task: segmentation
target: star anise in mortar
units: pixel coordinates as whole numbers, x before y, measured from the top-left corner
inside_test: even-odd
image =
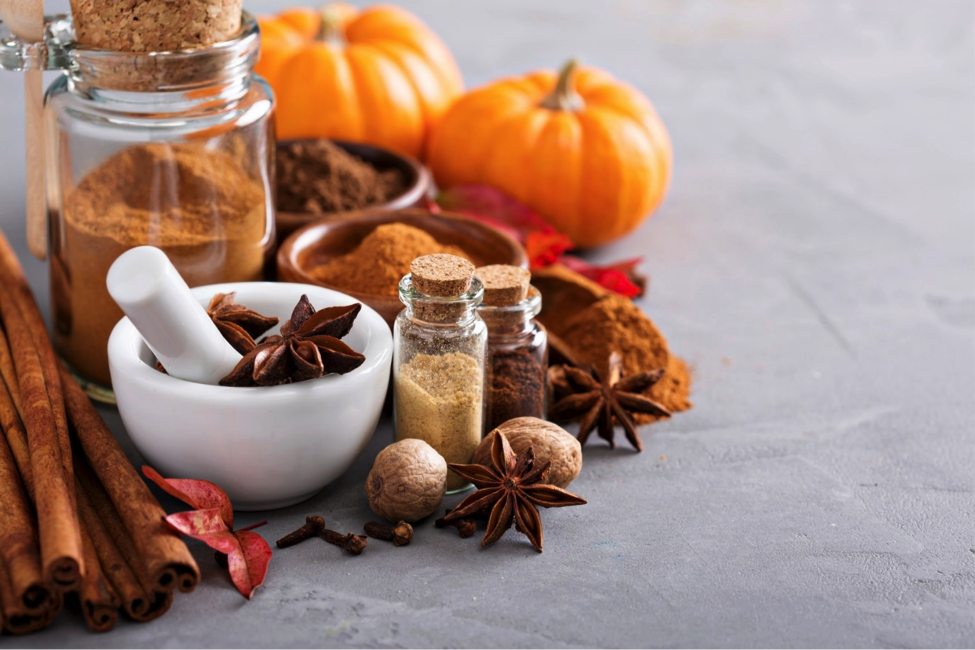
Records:
[[[231,346],[244,356],[257,346],[255,339],[280,321],[275,317],[266,317],[240,304],[235,303],[235,291],[227,294],[219,293],[213,297],[207,308],[207,312],[218,329]]]
[[[314,379],[330,373],[345,374],[360,366],[366,358],[338,339],[349,333],[362,304],[332,307],[316,311],[304,294],[293,311],[291,318],[281,325],[281,334],[269,336],[244,356],[231,373],[219,382],[224,386],[270,386]]]
[[[526,535],[536,550],[542,552],[543,538],[542,525],[537,506],[548,508],[580,505],[587,504],[586,500],[561,488],[546,484],[551,462],[536,467],[533,448],[529,448],[516,457],[504,435],[499,430],[493,441],[491,451],[492,465],[460,464],[448,464],[450,469],[472,482],[478,489],[447,514],[445,521],[454,521],[490,510],[486,534],[482,541],[482,547],[499,540],[514,522],[517,531]]]
[[[588,372],[572,366],[554,366],[549,369],[548,376],[555,402],[550,409],[549,416],[554,420],[580,420],[578,439],[583,446],[594,428],[598,428],[599,436],[608,441],[611,448],[615,448],[614,433],[614,421],[624,428],[628,440],[638,451],[642,451],[642,443],[631,413],[646,413],[661,417],[668,417],[672,414],[661,405],[642,394],[661,379],[664,373],[663,369],[640,373],[624,378],[622,372],[622,362],[618,353],[614,352],[609,358],[609,376],[602,380],[594,367]]]

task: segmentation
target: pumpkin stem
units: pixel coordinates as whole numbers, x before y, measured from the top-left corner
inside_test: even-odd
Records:
[[[584,108],[584,101],[575,91],[572,86],[573,75],[578,63],[577,59],[572,58],[561,69],[553,92],[543,99],[539,106],[553,110],[578,111]]]
[[[331,5],[326,4],[319,7],[318,12],[321,18],[321,26],[317,38],[321,42],[339,46],[345,45],[342,16],[340,12],[336,11]]]

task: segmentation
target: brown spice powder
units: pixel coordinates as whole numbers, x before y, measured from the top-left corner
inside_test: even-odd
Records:
[[[497,350],[489,352],[489,363],[490,391],[485,405],[486,413],[486,431],[491,431],[508,421],[520,417],[535,417],[544,420],[545,374],[546,370],[537,351],[525,349]]]
[[[381,171],[328,140],[292,142],[279,148],[277,154],[277,208],[283,212],[296,212],[323,214],[354,210],[386,202],[404,193],[407,188],[406,178],[399,169]]]
[[[354,250],[312,270],[311,276],[331,286],[369,295],[397,296],[399,281],[410,272],[410,265],[416,258],[431,254],[444,253],[466,258],[467,254],[456,246],[441,244],[425,231],[400,223],[392,223],[379,226],[362,240]]]
[[[250,178],[233,157],[223,152],[211,152],[198,145],[157,143],[133,146],[113,156],[84,177],[64,201],[63,223],[56,227],[51,274],[56,346],[74,370],[105,386],[110,384],[106,347],[111,330],[123,314],[111,298],[105,284],[109,267],[121,253],[138,245],[154,245],[165,251],[190,286],[229,281],[261,280],[266,249],[271,245],[267,224],[265,195],[262,184]]]
[[[650,319],[630,300],[611,293],[576,314],[565,324],[563,338],[573,349],[581,363],[594,365],[604,378],[608,372],[608,360],[614,350],[622,356],[624,374],[629,375],[660,368],[666,368],[665,376],[647,393],[650,397],[672,412],[685,411],[693,406],[689,399],[691,379],[687,364],[670,353],[666,340]],[[638,414],[635,419],[639,422],[646,423],[656,420],[653,416]]]

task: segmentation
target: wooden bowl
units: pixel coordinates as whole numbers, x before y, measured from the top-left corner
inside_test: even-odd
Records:
[[[310,270],[357,248],[362,240],[378,226],[393,223],[403,223],[425,231],[442,244],[458,246],[468,254],[475,265],[506,264],[528,268],[528,258],[522,246],[508,235],[488,225],[455,213],[434,214],[424,210],[412,209],[394,211],[385,209],[370,209],[334,215],[303,227],[291,235],[280,247],[277,258],[278,277],[280,281],[312,284],[340,291],[353,297],[376,310],[391,325],[404,306],[397,296],[361,294],[347,288],[330,285],[312,277]]]
[[[406,188],[404,192],[384,203],[371,206],[367,209],[397,210],[421,205],[431,190],[432,178],[428,169],[418,161],[408,156],[402,155],[389,150],[367,144],[333,140],[332,143],[368,163],[380,171],[398,169],[403,173],[406,180]],[[283,240],[300,227],[324,218],[350,214],[352,212],[343,212],[324,214],[279,212],[275,215],[279,242]],[[302,140],[284,140],[277,143],[278,149]]]

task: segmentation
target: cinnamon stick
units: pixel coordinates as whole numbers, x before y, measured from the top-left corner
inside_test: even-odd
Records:
[[[0,436],[0,553],[7,568],[13,594],[19,600],[24,611],[31,615],[37,615],[51,606],[53,595],[43,580],[36,524],[31,506],[23,487],[13,456],[4,438]]]
[[[90,465],[109,497],[138,551],[146,563],[153,591],[171,591],[176,588],[184,592],[192,591],[200,581],[199,569],[186,546],[165,522],[165,512],[136,471],[81,388],[62,367],[62,380],[69,419]]]
[[[82,519],[92,532],[92,536],[102,566],[122,600],[123,611],[134,620],[144,622],[156,619],[167,612],[173,601],[173,590],[155,591],[145,561],[140,557],[135,545],[108,496],[90,468],[80,459],[76,459],[76,469],[78,500]]]
[[[118,597],[121,606],[126,615],[136,620],[144,620],[151,606],[151,600],[132,569],[122,555],[91,502],[86,492],[76,478],[76,492],[83,533],[87,532],[100,568],[106,579]]]
[[[60,384],[60,372],[62,365],[54,351],[47,333],[45,322],[34,298],[32,291],[17,257],[5,236],[0,231],[0,279],[10,290],[15,298],[17,307],[31,337],[38,356],[44,381],[46,385],[61,455],[62,464],[69,497],[73,501],[73,467],[71,459],[71,445],[63,394]]]
[[[69,482],[63,463],[63,454],[49,391],[38,352],[5,273],[0,269],[0,313],[12,355],[20,389],[34,482],[42,564],[45,578],[58,588],[67,591],[77,588],[83,569],[80,531],[74,499],[73,480]],[[3,249],[0,245],[0,268],[5,263]],[[6,241],[0,235],[0,244]]]
[[[4,556],[0,553],[0,564],[4,565],[0,582],[9,581],[9,588],[0,583],[0,608],[4,609],[6,629],[12,633],[26,633],[43,627],[56,617],[62,605],[61,593],[44,585],[47,595],[45,606],[41,609],[21,596],[18,603],[14,580],[7,569]],[[0,379],[0,421],[4,434],[0,442],[9,452],[20,474],[28,497],[34,502],[34,485],[26,432],[13,404],[11,396],[4,382]],[[35,590],[29,600],[35,601],[40,597],[40,593]],[[39,554],[37,560],[37,573],[41,572]],[[9,593],[2,593],[7,588]]]
[[[0,426],[3,430],[5,438],[14,458],[31,502],[35,500],[32,468],[31,466],[26,432],[11,395],[11,392],[5,381],[0,380]]]
[[[121,600],[122,609],[131,619],[143,622],[156,619],[167,611],[172,602],[172,593],[148,594],[144,585],[147,581],[140,580],[131,567],[130,562],[138,565],[143,564],[129,538],[125,547],[131,549],[129,561],[125,558],[88,497],[79,480],[80,473],[76,473],[76,492],[80,519],[94,545],[99,564],[110,584]],[[11,397],[0,381],[0,420],[15,461],[22,474],[28,495],[33,494],[33,483],[25,433],[11,402]],[[75,457],[75,463],[82,462]]]
[[[78,595],[83,615],[88,626],[93,632],[104,632],[112,629],[117,621],[117,609],[119,605],[119,600],[117,595],[108,583],[102,571],[92,539],[86,528],[82,528],[82,536],[85,567],[85,573],[82,579]]]
[[[51,623],[60,611],[61,603],[61,594],[57,591],[52,592],[55,602],[53,607],[35,614],[27,612],[14,594],[11,585],[9,573],[5,562],[0,557],[0,608],[3,614],[3,630],[8,633],[17,635],[30,633],[42,629]]]
[[[15,406],[20,417],[23,418],[22,403],[19,387],[17,380],[12,357],[5,333],[0,328],[0,377],[6,385]]]

